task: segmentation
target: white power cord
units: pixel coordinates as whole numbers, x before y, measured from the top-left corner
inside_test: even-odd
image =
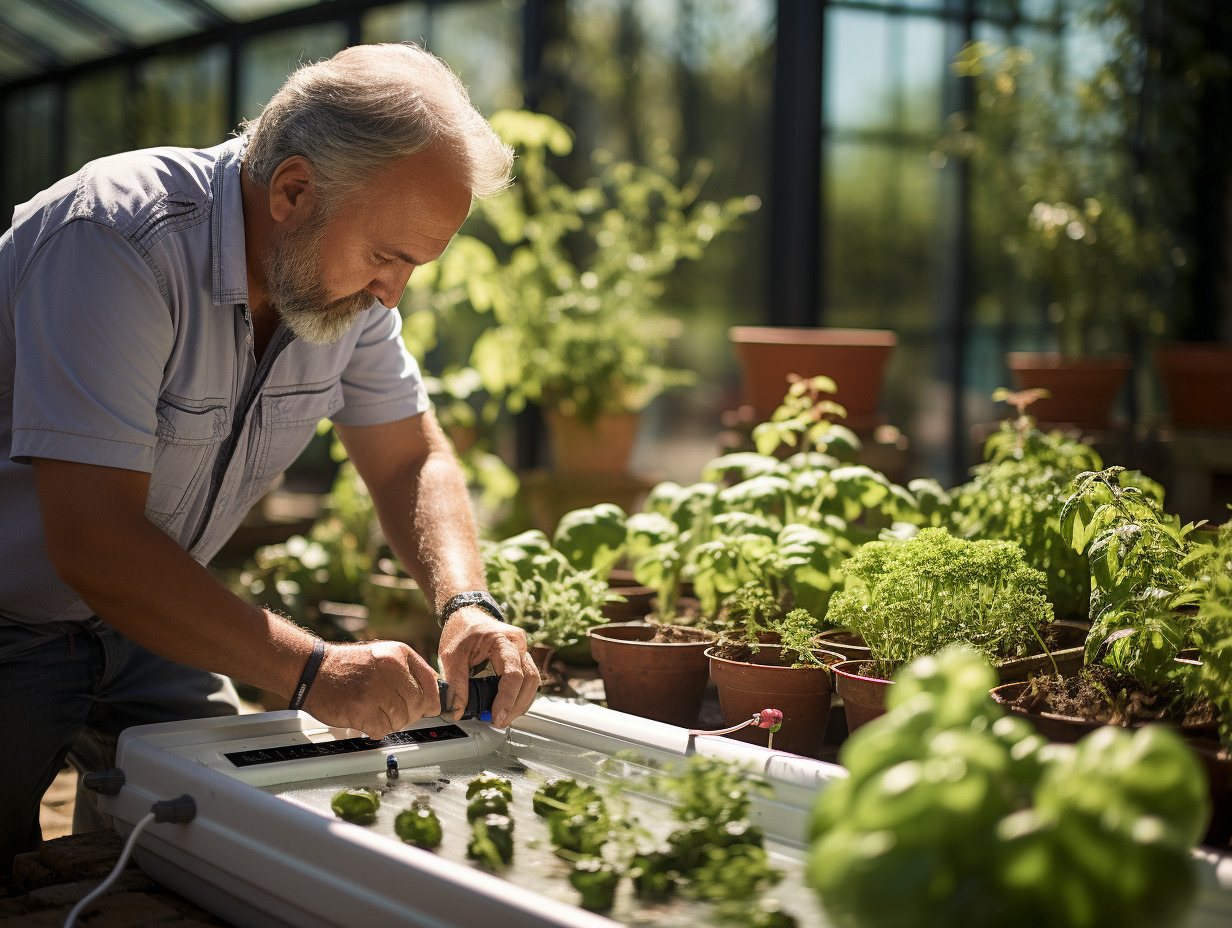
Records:
[[[77,918],[102,895],[106,892],[117,879],[126,866],[139,835],[156,817],[156,813],[151,811],[135,825],[126,842],[119,858],[114,868],[104,881],[81,900],[77,904],[70,912],[65,922],[64,928],[73,928]]]

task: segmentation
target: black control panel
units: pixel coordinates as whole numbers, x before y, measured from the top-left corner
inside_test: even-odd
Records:
[[[449,724],[439,726],[406,730],[393,733],[379,740],[364,737],[324,742],[295,744],[223,754],[237,767],[245,767],[268,763],[298,760],[356,753],[366,751],[382,750],[415,744],[425,744],[467,738],[466,732],[456,725]]]

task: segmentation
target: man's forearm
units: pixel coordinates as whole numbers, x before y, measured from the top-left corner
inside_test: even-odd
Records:
[[[393,486],[371,489],[383,530],[391,547],[405,568],[420,586],[431,605],[438,611],[452,595],[462,591],[484,588],[484,573],[478,550],[476,530],[469,497],[462,472],[448,444],[435,444],[429,453],[413,466],[408,467],[404,478]]]

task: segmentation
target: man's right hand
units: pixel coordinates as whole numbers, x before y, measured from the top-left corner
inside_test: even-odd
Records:
[[[357,644],[332,644],[327,646],[324,658],[304,704],[304,710],[325,724],[359,730],[370,737],[378,739],[424,718],[438,716],[441,712],[436,673],[420,655],[407,645],[393,641],[379,640]]]

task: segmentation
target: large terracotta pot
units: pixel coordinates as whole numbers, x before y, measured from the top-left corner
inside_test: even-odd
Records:
[[[1169,402],[1171,423],[1178,428],[1232,429],[1232,343],[1191,343],[1181,342],[1159,345],[1154,352],[1156,366]]]
[[[659,627],[648,622],[602,624],[587,631],[592,653],[603,678],[607,704],[611,709],[684,727],[693,727],[697,722],[708,677],[708,664],[705,652],[716,636],[696,629],[683,629],[682,634],[696,636],[697,640],[652,643]]]
[[[1027,719],[1033,724],[1040,735],[1057,742],[1075,742],[1088,733],[1102,727],[1108,723],[1044,711],[1029,711],[1012,706],[1029,684],[1025,681],[998,685],[990,691],[992,696],[1007,712]],[[1213,735],[1215,727],[1213,723],[1183,724],[1178,728],[1182,734],[1193,737],[1201,737]],[[1133,728],[1139,725],[1126,726]]]
[[[893,331],[832,328],[796,328],[753,326],[734,326],[728,332],[741,368],[745,402],[754,408],[758,421],[768,420],[788,390],[787,375],[793,373],[806,377],[825,375],[834,379],[838,391],[832,398],[847,409],[845,424],[857,431],[867,431],[880,423],[879,410],[884,370],[896,344],[896,335]]]
[[[1010,352],[1005,357],[1016,389],[1043,388],[1050,392],[1050,398],[1037,400],[1027,408],[1027,412],[1043,423],[1101,427],[1109,424],[1115,400],[1132,366],[1132,358],[1126,354],[1113,354],[1097,356],[1070,356],[1052,352]]]
[[[710,662],[710,675],[717,688],[724,725],[735,725],[768,708],[779,709],[783,714],[782,728],[774,735],[773,748],[816,758],[822,747],[829,717],[832,689],[830,674],[827,668],[795,668],[780,664],[781,645],[763,645],[745,662],[718,657],[713,647],[706,652]],[[768,733],[754,726],[732,733],[730,737],[765,746]],[[826,664],[839,663],[841,655],[828,651],[815,651]]]
[[[626,474],[637,437],[641,419],[640,414],[634,413],[620,415],[600,416],[592,425],[549,409],[546,413],[553,467],[556,472],[572,475],[596,475],[617,476]]]
[[[862,660],[851,660],[837,664],[833,669],[835,676],[835,691],[843,701],[849,732],[886,713],[885,699],[892,682],[863,674],[861,668],[866,662]]]

